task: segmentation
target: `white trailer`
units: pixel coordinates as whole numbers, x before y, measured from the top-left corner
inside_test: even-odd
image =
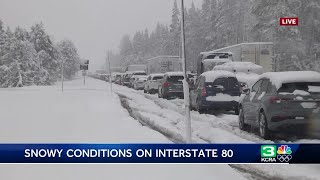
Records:
[[[182,65],[181,58],[178,56],[158,56],[147,60],[148,64],[147,65],[147,73],[150,74],[162,73],[171,72],[182,71]]]
[[[264,72],[270,72],[275,70],[275,65],[273,57],[274,57],[273,52],[273,43],[271,42],[254,42],[250,43],[244,43],[238,44],[231,46],[226,47],[208,52],[203,52],[203,54],[217,53],[222,52],[230,52],[232,55],[232,61],[246,62],[250,62],[254,63],[263,67]]]

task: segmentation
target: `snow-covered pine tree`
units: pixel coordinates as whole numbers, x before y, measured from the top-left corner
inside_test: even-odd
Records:
[[[171,38],[167,40],[171,40],[170,46],[171,46],[170,50],[171,48],[170,54],[173,55],[178,55],[180,54],[181,42],[181,32],[180,17],[180,13],[179,8],[177,2],[177,0],[174,0],[174,5],[173,5],[171,22],[170,27],[170,36]]]
[[[80,59],[75,46],[72,41],[68,40],[63,40],[57,44],[57,47],[60,53],[60,56],[61,60],[64,64],[64,77],[69,80],[73,78],[76,73],[77,72],[79,71]]]
[[[49,80],[50,82],[54,82],[57,80],[59,72],[59,68],[60,64],[59,65],[57,54],[58,56],[58,54],[50,37],[46,32],[42,23],[38,24],[35,24],[35,25],[31,27],[30,38],[31,43],[33,44],[35,49],[37,53],[43,51],[47,54],[46,58],[40,59],[41,63],[41,67],[45,69],[49,73],[50,77]],[[43,55],[40,56],[43,57]]]

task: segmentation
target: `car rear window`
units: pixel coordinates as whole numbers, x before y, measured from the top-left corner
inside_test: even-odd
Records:
[[[170,78],[169,76],[167,80],[170,82],[172,82],[179,83],[177,82],[182,83],[182,80],[185,78],[182,76],[170,76]]]
[[[278,93],[292,93],[297,90],[302,91],[308,92],[311,93],[320,93],[320,82],[296,82],[294,83],[288,83],[282,84],[281,88],[278,91]]]
[[[134,73],[134,75],[146,75],[146,73]]]
[[[216,79],[213,83],[207,83],[207,86],[210,87],[221,89],[239,89],[240,87],[240,85],[237,79],[233,77],[229,77],[227,78],[220,78]]]
[[[161,76],[157,76],[153,77],[153,80],[158,80],[164,78]]]

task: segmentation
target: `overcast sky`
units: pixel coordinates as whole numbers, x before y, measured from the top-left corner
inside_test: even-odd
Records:
[[[0,18],[4,23],[12,28],[19,26],[24,27],[29,29],[32,25],[38,22],[43,22],[48,33],[54,37],[55,42],[66,38],[71,39],[77,46],[79,53],[82,58],[90,59],[94,70],[103,63],[107,49],[117,50],[122,35],[127,34],[131,35],[138,30],[142,30],[146,28],[153,29],[158,22],[167,24],[170,23],[173,0],[0,0]],[[185,0],[185,5],[190,6],[192,0]],[[199,5],[202,0],[194,0],[195,4]]]

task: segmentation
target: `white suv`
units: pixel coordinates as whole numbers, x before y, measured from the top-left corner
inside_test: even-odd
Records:
[[[157,92],[158,91],[158,87],[160,86],[162,78],[163,78],[164,74],[150,74],[148,78],[146,84],[145,82],[144,92],[147,93],[153,94]]]

